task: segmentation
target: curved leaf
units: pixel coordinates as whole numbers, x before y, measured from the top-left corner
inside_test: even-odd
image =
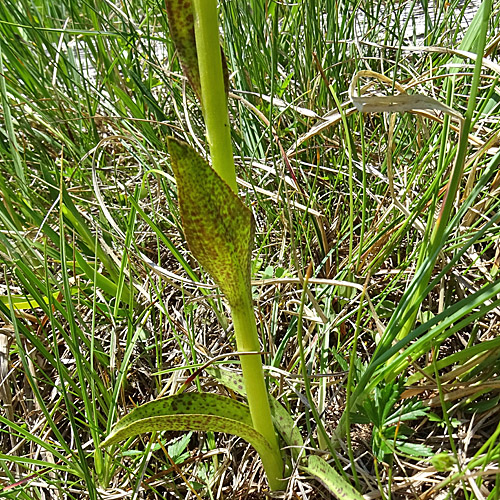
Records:
[[[134,424],[139,421],[154,417],[188,414],[221,415],[247,425],[252,425],[251,417],[247,406],[231,399],[220,395],[208,393],[184,393],[167,397],[156,400],[135,408],[115,425],[111,434],[102,445],[108,447],[108,441],[112,440],[114,435]],[[114,443],[124,438],[118,438]]]
[[[285,442],[291,449],[292,456],[297,459],[300,452],[304,447],[304,443],[302,437],[298,428],[290,415],[282,405],[273,397],[269,394],[269,399],[273,421],[274,425]],[[246,394],[243,377],[240,373],[231,372],[227,370],[222,370],[218,367],[213,366],[205,368],[209,373],[226,387],[243,396],[246,396]]]
[[[250,443],[260,455],[265,469],[269,470],[269,463],[275,468],[278,461],[278,468],[282,467],[281,458],[275,456],[272,448],[266,439],[253,428],[250,412],[247,406],[229,398],[215,394],[207,393],[184,393],[153,401],[136,408],[118,422],[106,440],[102,442],[101,447],[106,447],[133,436],[143,433],[155,431],[186,431],[190,430],[201,431],[223,432],[235,435]]]
[[[223,292],[232,307],[237,307],[242,299],[250,296],[251,286],[250,281],[251,251],[254,235],[254,221],[252,213],[238,197],[205,160],[200,157],[191,146],[174,138],[167,138],[168,148],[170,153],[172,166],[176,177],[180,210],[184,231],[190,250],[203,267],[207,270]]]
[[[364,497],[334,469],[324,460],[320,457],[315,455],[310,455],[308,458],[308,466],[303,468],[304,471],[310,474],[318,479],[334,496],[340,500],[364,500]]]

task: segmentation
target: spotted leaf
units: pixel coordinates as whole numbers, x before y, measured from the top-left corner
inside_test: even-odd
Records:
[[[252,213],[215,171],[189,145],[170,137],[168,143],[172,166],[176,177],[181,217],[184,231],[190,250],[203,267],[207,270],[223,292],[232,307],[237,307],[250,296],[251,289],[250,280],[251,252],[254,235],[254,221]]]
[[[321,457],[314,455],[310,455],[308,458],[308,463],[307,467],[303,467],[303,470],[315,477],[339,500],[364,500],[364,497],[351,484],[323,459]]]
[[[192,0],[165,0],[166,9],[170,34],[176,48],[181,65],[184,73],[200,101],[202,103],[202,95],[199,71],[194,26],[194,16]],[[223,69],[225,85],[227,95],[228,89],[228,72],[226,60],[221,47]]]
[[[100,447],[106,447],[142,433],[157,431],[190,431],[223,432],[235,435],[250,443],[260,455],[266,471],[271,462],[278,461],[281,465],[281,459],[274,454],[272,448],[266,439],[253,428],[249,408],[245,405],[227,397],[209,393],[183,393],[154,401],[138,407],[133,410],[116,424],[111,433]]]

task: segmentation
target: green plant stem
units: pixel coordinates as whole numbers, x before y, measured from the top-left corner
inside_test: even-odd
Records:
[[[312,274],[312,263],[310,263],[305,275],[298,314],[297,329],[297,341],[299,349],[300,364],[304,383],[304,388],[311,412],[318,428],[318,436],[322,436],[322,439],[326,444],[337,466],[338,470],[347,481],[349,480],[341,465],[334,448],[334,444],[327,433],[315,404],[312,394],[310,380],[305,358],[305,352],[302,333],[303,329],[303,312],[308,289],[308,284]]]
[[[27,187],[25,169],[22,163],[14,128],[14,122],[12,119],[8,97],[3,59],[2,49],[0,45],[0,94],[5,126],[13,162],[16,175],[17,175],[24,201],[30,206],[30,199]],[[13,222],[18,222],[15,218]]]
[[[442,384],[441,379],[437,365],[437,360],[439,353],[440,346],[438,342],[437,346],[432,346],[431,350],[432,356],[432,366],[434,370],[434,375],[436,382],[444,420],[449,439],[450,447],[455,459],[459,472],[463,471],[460,458],[453,437],[453,427],[448,413],[449,407],[445,400],[445,395]],[[469,496],[464,478],[462,478],[464,497],[468,500]]]
[[[207,138],[209,145],[213,168],[236,194],[237,188],[229,122],[226,93],[224,83],[218,27],[217,0],[193,0],[195,34],[202,95],[202,101],[203,113],[207,130]]]
[[[202,105],[213,168],[236,194],[237,188],[225,89],[219,40],[217,5],[216,0],[193,0],[194,22],[196,43],[202,98]],[[254,428],[267,439],[272,449],[270,456],[261,456],[271,489],[275,490],[282,489],[285,484],[283,480],[283,462],[273,424],[260,354],[240,356],[244,381],[251,415]],[[254,313],[250,286],[247,290],[242,291],[242,299],[235,304],[230,304],[238,350],[260,352],[260,347]]]
[[[357,346],[361,323],[363,307],[367,286],[370,280],[370,273],[368,273],[359,302],[359,306],[355,329],[349,361],[349,367],[347,384],[346,389],[346,408],[345,412],[347,433],[346,431],[346,439],[349,457],[351,462],[354,481],[358,490],[360,490],[359,478],[358,478],[352,445],[350,429],[350,416],[352,409],[352,396],[354,383],[355,365],[357,354]]]
[[[260,353],[240,356],[242,371],[251,415],[254,428],[267,439],[273,450],[272,456],[268,457],[261,456],[271,489],[276,490],[283,489],[285,485],[283,479],[283,461],[272,421],[268,397],[268,391],[265,383],[262,362]],[[231,306],[231,311],[238,350],[245,352],[260,352],[260,346],[251,296],[247,298],[235,307]]]

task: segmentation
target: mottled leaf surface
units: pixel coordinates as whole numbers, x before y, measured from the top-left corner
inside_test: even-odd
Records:
[[[235,435],[250,443],[259,454],[267,470],[268,462],[277,460],[272,448],[264,437],[252,427],[250,411],[247,406],[224,396],[208,393],[183,393],[154,401],[134,409],[116,424],[111,433],[100,447],[106,447],[142,433],[157,431],[188,431],[223,432]]]
[[[310,455],[308,458],[308,466],[303,468],[304,471],[315,477],[339,500],[364,500],[364,496],[360,493],[324,460],[320,457],[315,455]]]
[[[220,395],[208,393],[184,393],[159,399],[135,408],[127,415],[122,418],[115,426],[112,434],[106,439],[109,440],[113,434],[128,426],[132,423],[155,416],[190,414],[202,413],[206,415],[223,415],[230,419],[240,422],[247,425],[251,425],[252,423],[248,407],[243,404],[229,398]]]
[[[172,39],[175,45],[182,68],[191,85],[201,102],[201,88],[196,46],[194,28],[194,18],[192,0],[165,0],[166,9],[170,33]]]
[[[198,63],[194,25],[194,16],[192,2],[191,0],[165,0],[166,9],[170,34],[176,48],[183,71],[200,101],[202,103],[202,95]],[[224,54],[221,47],[222,62],[226,94],[228,93],[229,80],[227,64]]]
[[[221,289],[232,307],[236,307],[251,294],[250,278],[251,252],[254,236],[254,221],[252,213],[215,171],[187,144],[170,137],[168,143],[172,166],[177,182],[178,196],[184,232],[191,252],[212,277]]]
[[[276,428],[286,444],[291,450],[292,455],[296,460],[300,452],[304,447],[304,443],[300,432],[292,418],[283,406],[273,397],[269,394],[269,399],[273,421]],[[246,396],[246,394],[243,377],[240,373],[220,369],[219,367],[211,366],[205,370],[209,373],[226,387],[243,396]]]

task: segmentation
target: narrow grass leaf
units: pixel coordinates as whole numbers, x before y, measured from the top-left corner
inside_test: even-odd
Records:
[[[133,197],[130,197],[129,200],[132,206],[144,220],[150,228],[172,254],[174,258],[178,261],[191,280],[196,283],[200,281],[199,277],[193,270],[187,261],[183,256],[181,252],[178,251],[174,244],[162,230],[157,225],[153,220]],[[153,268],[153,270],[157,270],[159,266],[154,263],[146,256],[141,252],[140,256],[145,261],[147,265]],[[163,269],[160,268],[160,274]]]
[[[41,439],[35,434],[26,429],[24,426],[17,424],[0,415],[0,422],[5,430],[9,432],[18,434],[20,437],[36,444],[42,449],[50,453],[59,459],[62,463],[69,463],[68,458],[58,451],[58,448],[53,446],[46,440]],[[37,461],[24,457],[17,457],[11,453],[6,459],[7,455],[0,454],[0,459],[13,461],[16,460],[20,462],[33,463],[37,463]],[[60,466],[56,467],[62,470],[63,467],[69,472],[76,475],[80,475],[82,471],[66,466]],[[47,466],[46,461],[44,466]]]
[[[14,165],[16,174],[18,178],[19,184],[24,195],[25,202],[29,205],[30,201],[27,190],[25,167],[22,162],[16,137],[7,92],[5,73],[3,63],[2,45],[0,48],[0,93],[6,129],[10,147],[11,155]]]
[[[486,286],[445,310],[427,322],[421,325],[392,347],[376,358],[372,362],[363,375],[355,391],[356,398],[370,392],[383,378],[394,378],[408,367],[409,359],[416,359],[425,352],[426,346],[438,344],[483,316],[496,307],[500,306],[500,300],[492,300],[500,291],[500,280]],[[376,368],[403,349],[404,349],[390,364],[376,373]],[[418,338],[418,342],[410,343]]]
[[[62,471],[70,474],[77,475],[78,471],[64,464],[67,458],[63,456],[61,458],[62,463],[50,463],[43,460],[39,460],[27,457],[20,457],[13,454],[6,454],[0,453],[0,460],[4,461],[35,466],[40,467],[43,469],[56,470]],[[48,448],[47,444],[41,440],[38,440],[49,453],[54,453],[54,448]],[[26,436],[31,440],[32,435],[26,432]]]
[[[19,311],[32,309],[37,307],[40,305],[31,297],[23,295],[12,295],[12,302],[14,309]],[[5,295],[0,295],[0,302],[7,305],[9,304],[9,297]],[[75,287],[71,287],[71,294],[77,294],[79,290]],[[52,294],[53,298],[57,298],[60,292],[58,291]],[[43,301],[45,304],[48,303],[48,298],[43,296]]]
[[[436,361],[436,366],[439,371],[459,363],[462,366],[468,366],[467,370],[461,370],[462,377],[475,367],[490,357],[494,358],[497,355],[500,348],[500,337],[499,337],[468,347],[464,350],[459,351]],[[420,371],[413,374],[407,379],[407,385],[410,386],[415,384],[425,376],[425,374],[429,375],[433,374],[434,366],[427,366]]]

